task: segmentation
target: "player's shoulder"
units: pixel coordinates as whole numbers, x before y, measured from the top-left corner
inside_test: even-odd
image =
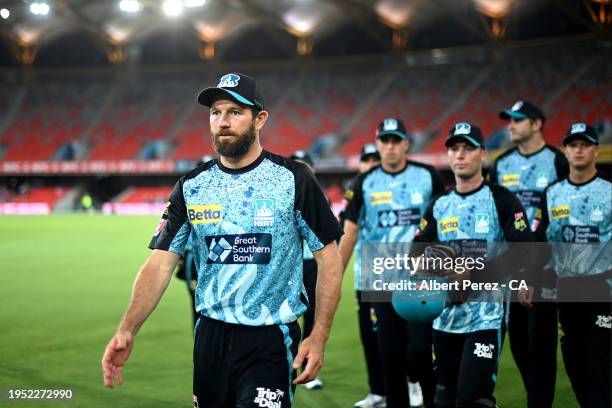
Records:
[[[544,147],[544,149],[545,149],[551,152],[556,156],[561,156],[565,157],[563,153],[559,147],[546,143]]]
[[[425,170],[431,174],[435,174],[439,171],[433,166],[429,164],[421,162],[411,160],[407,160],[407,166],[411,166]]]
[[[598,179],[604,182],[606,182],[606,184],[610,184],[612,183],[611,176],[609,173],[606,173],[602,171],[597,171],[596,175],[596,179]]]
[[[550,192],[552,192],[557,191],[564,188],[564,187],[567,183],[568,177],[564,177],[562,178],[557,180],[548,185],[545,189],[543,193],[545,198]]]
[[[502,202],[506,201],[511,202],[518,200],[515,195],[507,188],[503,186],[494,183],[486,182],[485,184],[490,190],[493,197],[496,202]]]
[[[204,172],[209,170],[214,166],[217,164],[217,158],[208,161],[199,165],[198,166],[187,173],[181,178],[181,182],[184,182],[188,180],[196,178],[199,175]]]
[[[430,203],[431,208],[432,207],[437,203],[440,201],[444,201],[446,199],[450,198],[455,189],[451,188],[450,188],[438,194],[433,197]]]
[[[494,164],[495,165],[509,159],[513,156],[517,154],[518,154],[518,148],[519,147],[515,146],[511,148],[510,148],[503,152],[495,159]]]
[[[271,151],[264,150],[262,153],[263,158],[268,160],[272,163],[276,165],[284,168],[293,173],[297,176],[312,175],[312,173],[305,164],[281,155],[270,152]]]

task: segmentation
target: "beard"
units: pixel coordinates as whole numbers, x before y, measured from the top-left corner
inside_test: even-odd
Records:
[[[225,131],[221,131],[216,134],[211,134],[215,150],[219,155],[232,158],[240,157],[246,154],[256,139],[256,135],[253,123],[248,130],[241,134]],[[235,136],[236,140],[232,141],[221,141],[219,136],[228,136],[230,135]]]

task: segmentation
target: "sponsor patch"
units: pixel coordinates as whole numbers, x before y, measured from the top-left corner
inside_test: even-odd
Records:
[[[388,204],[392,203],[393,197],[393,193],[390,191],[385,191],[387,192],[383,192],[371,193],[370,197],[371,199],[371,203],[373,206],[378,205]]]
[[[159,223],[155,230],[154,235],[154,236],[158,236],[164,228],[166,225],[168,221],[166,218],[162,218]]]
[[[419,229],[423,231],[427,227],[428,223],[426,219],[424,218],[420,221],[419,225]]]
[[[555,207],[554,206],[551,210],[552,216],[553,219],[557,219],[568,218],[570,214],[570,209],[569,205],[563,205]]]
[[[256,199],[254,205],[254,226],[264,227],[268,227],[273,225],[274,221],[275,201],[274,199]]]
[[[415,225],[419,223],[421,216],[419,209],[413,208],[408,209],[392,210],[380,211],[378,214],[378,225],[381,227],[390,227],[411,225]]]
[[[204,238],[209,251],[207,264],[267,264],[270,262],[272,245],[272,235],[268,233],[258,233],[254,234],[224,235],[208,236]]]
[[[515,186],[519,185],[520,181],[520,174],[503,174],[502,177],[501,184],[506,187],[511,186]]]
[[[353,199],[354,195],[354,191],[351,189],[347,189],[344,195],[344,198],[349,201],[351,201]]]
[[[442,220],[439,222],[440,226],[440,229],[441,233],[445,233],[454,231],[458,231],[459,227],[459,219],[456,217],[450,217],[452,218],[447,218]]]
[[[256,406],[264,408],[281,408],[282,400],[285,394],[283,390],[277,389],[273,391],[268,388],[256,387],[257,395],[253,401]]]
[[[564,226],[561,234],[564,242],[585,243],[593,243],[600,242],[599,233],[599,227],[589,226],[568,226]]]
[[[608,315],[597,315],[595,325],[601,328],[611,329],[612,327],[612,316]]]
[[[514,214],[514,228],[519,231],[524,231],[527,227],[527,223],[523,212],[519,212]]]
[[[473,354],[481,358],[493,359],[493,353],[496,347],[492,344],[488,344],[488,345],[480,343],[475,343],[475,348]]]
[[[222,212],[222,206],[219,204],[208,204],[206,205],[191,205],[187,206],[187,213],[189,221],[193,224],[207,224],[220,223],[222,220],[221,214]]]

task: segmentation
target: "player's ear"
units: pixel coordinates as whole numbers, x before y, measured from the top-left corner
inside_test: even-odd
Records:
[[[261,130],[267,121],[268,117],[268,112],[264,110],[262,110],[257,113],[255,117],[255,128],[257,131]]]

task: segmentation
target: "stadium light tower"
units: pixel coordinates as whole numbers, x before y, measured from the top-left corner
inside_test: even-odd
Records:
[[[162,5],[162,9],[167,16],[172,17],[176,17],[182,14],[184,9],[183,2],[180,0],[165,0]]]
[[[45,2],[35,2],[30,4],[30,12],[35,15],[41,16],[45,16],[49,13],[50,9],[50,6]]]
[[[121,11],[128,13],[136,13],[143,9],[143,4],[136,0],[121,0],[119,3],[119,7]]]
[[[10,17],[10,11],[8,9],[4,8],[3,7],[0,11],[0,16],[1,18],[6,20],[7,19]]]

